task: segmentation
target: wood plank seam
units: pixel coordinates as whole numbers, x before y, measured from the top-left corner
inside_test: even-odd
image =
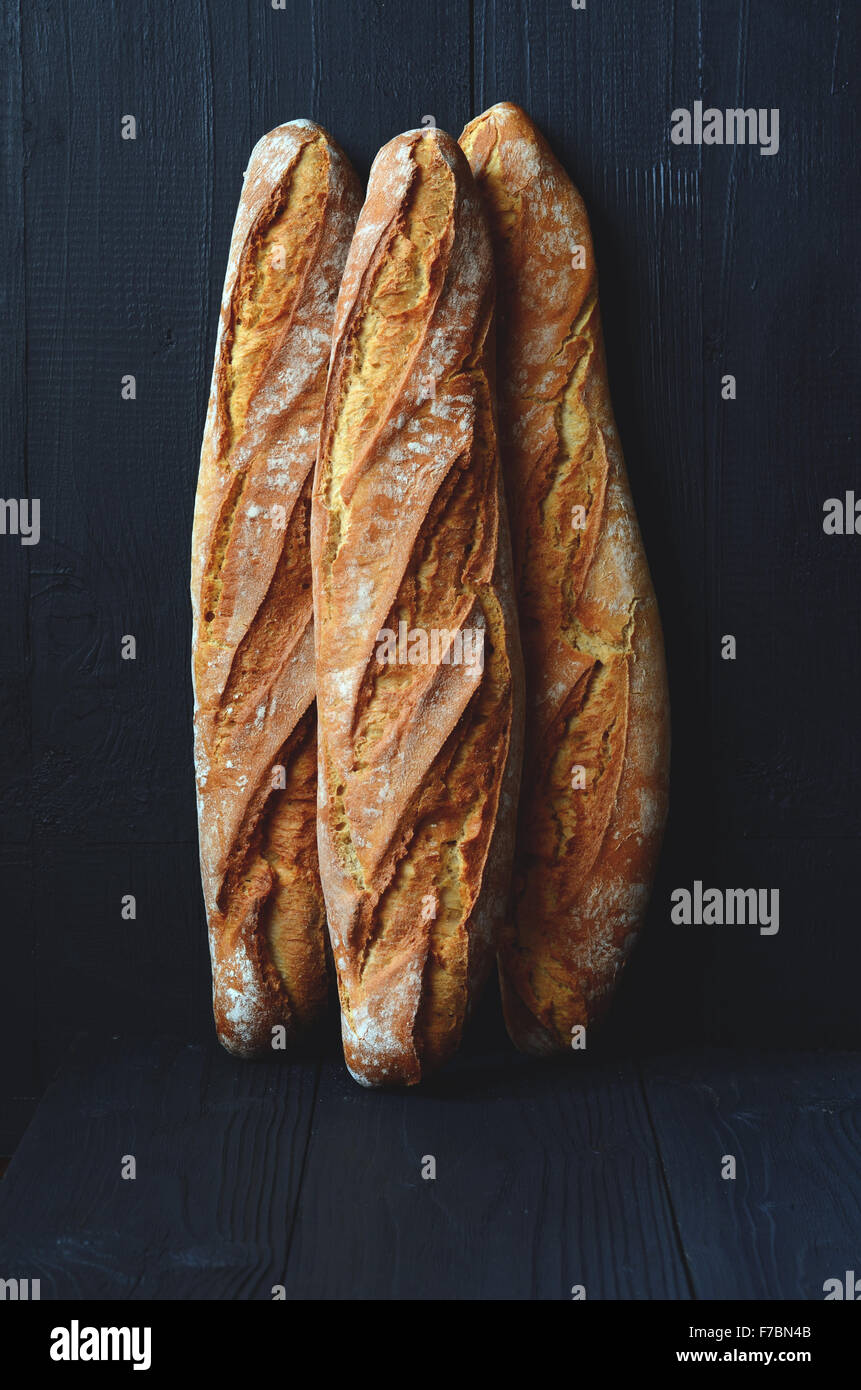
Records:
[[[636,1064],[636,1072],[648,1121],[654,1142],[663,1185],[670,1210],[674,1234],[691,1299],[696,1301],[698,1297],[695,1286],[693,1274],[685,1249],[678,1215],[675,1204],[658,1132],[648,1095],[642,1064]]]

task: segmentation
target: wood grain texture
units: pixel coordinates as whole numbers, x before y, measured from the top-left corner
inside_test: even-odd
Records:
[[[702,1029],[709,1040],[720,1046],[786,1047],[790,1031],[798,1048],[840,1047],[857,1038],[858,1004],[849,991],[837,987],[825,994],[818,985],[823,981],[837,981],[851,963],[844,929],[853,917],[858,875],[858,847],[854,838],[721,837],[704,861],[704,884],[767,885],[779,891],[780,928],[776,936],[762,936],[756,926],[679,927],[681,949],[691,957],[690,933],[699,934],[708,985],[700,1000]],[[809,989],[804,980],[812,975],[816,983]]]
[[[858,538],[823,534],[823,502],[860,484],[856,450],[861,414],[857,384],[857,330],[853,323],[861,285],[857,254],[858,189],[846,172],[858,166],[858,135],[849,65],[861,42],[861,10],[844,4],[761,5],[739,0],[732,5],[708,4],[703,7],[704,104],[780,108],[780,153],[763,158],[756,149],[737,147],[702,153],[704,361],[711,752],[717,831],[729,835],[821,836],[859,834],[861,819],[857,790],[861,769],[861,738],[845,736],[856,722],[861,673],[861,646],[846,633],[857,630],[861,608],[861,548]],[[724,403],[717,388],[724,371],[737,377],[738,400]],[[735,634],[739,657],[732,663],[720,659],[720,637]]]
[[[285,1284],[287,1298],[570,1298],[573,1283],[586,1284],[588,1297],[687,1297],[685,1278],[640,1082],[629,1065],[576,1072],[552,1064],[537,1071],[522,1061],[501,1070],[493,1052],[457,1066],[446,1082],[410,1096],[361,1092],[334,1061],[325,1064],[316,1100],[317,1064],[264,1062],[241,1067],[211,1045],[116,1042],[80,1044],[48,1093],[0,1188],[0,1267],[42,1280],[42,1298],[270,1298],[273,1283]],[[135,1182],[120,1178],[120,1159],[130,1153],[138,1159]],[[424,1156],[437,1157],[437,1179],[421,1179]]]
[[[0,534],[0,727],[3,747],[0,762],[0,894],[3,905],[3,926],[0,930],[3,978],[10,984],[0,1019],[0,1153],[11,1152],[31,1114],[30,1100],[38,1094],[40,1083],[34,1051],[35,977],[32,934],[25,927],[31,921],[32,849],[30,705],[30,640],[28,602],[32,546],[23,546],[17,534]],[[0,493],[4,500],[31,498],[26,441],[26,319],[24,289],[24,147],[20,16],[17,7],[6,6],[0,15],[0,157],[4,171],[4,196],[0,203],[0,378],[5,386],[0,397]]]
[[[579,1070],[552,1062],[537,1066],[496,1056],[489,1065],[461,1060],[445,1080],[409,1095],[358,1095],[338,1063],[324,1067],[297,1217],[287,1296],[326,1299],[570,1299],[573,1284],[585,1285],[587,1298],[686,1298],[684,1267],[675,1243],[671,1213],[635,1071],[626,1063]],[[428,1156],[436,1160],[436,1178],[421,1177]]]
[[[4,197],[0,206],[0,372],[4,386],[0,402],[0,492],[4,501],[31,498],[26,440],[26,310],[24,292],[24,145],[20,14],[16,7],[6,6],[0,18],[0,51],[2,55],[0,102],[0,151],[4,172]],[[29,561],[33,546],[24,546],[17,535],[8,533],[4,514],[0,548],[0,709],[3,755],[0,770],[0,836],[4,844],[26,845],[31,831],[30,793],[32,766],[30,739],[29,681],[31,656],[28,615]]]
[[[499,1061],[497,1030],[489,1025],[471,1059],[460,1056],[447,1076],[410,1095],[359,1091],[336,1060],[239,1065],[212,1044],[122,1040],[81,1042],[52,1085],[0,1187],[0,1267],[19,1278],[41,1278],[41,1298],[268,1300],[279,1283],[289,1299],[459,1299],[571,1300],[573,1285],[584,1285],[587,1299],[823,1298],[823,1280],[856,1269],[861,1200],[856,1161],[861,1115],[861,1064],[856,1054],[688,1053],[632,1063]],[[722,1157],[731,1152],[738,1162],[735,1182],[720,1178]],[[120,1177],[124,1155],[136,1158],[135,1181]],[[421,1177],[429,1156],[436,1160],[436,1177]]]
[[[48,1093],[0,1188],[3,1268],[33,1268],[32,1278],[41,1278],[41,1298],[175,1299],[186,1298],[270,1298],[272,1285],[284,1282],[286,1257],[306,1147],[317,1067],[313,1064],[289,1072],[273,1061],[242,1067],[213,1045],[191,1045],[166,1042],[80,1044]],[[134,1180],[121,1177],[123,1160],[129,1154],[137,1160]]]
[[[8,1008],[0,1090],[13,1136],[83,1015],[95,1026],[121,1027],[124,1012],[149,1029],[208,1039],[204,922],[195,855],[187,573],[193,499],[224,265],[242,174],[255,139],[280,121],[305,114],[330,128],[364,175],[379,145],[429,114],[453,133],[499,98],[523,103],[583,192],[595,236],[612,397],[665,627],[674,724],[671,816],[651,914],[608,1023],[608,1048],[672,1048],[705,1040],[858,1045],[856,989],[861,943],[850,911],[859,828],[857,708],[860,539],[822,534],[822,502],[857,485],[857,395],[851,333],[857,132],[853,114],[861,10],[836,0],[592,1],[581,13],[562,0],[444,0],[431,12],[406,0],[295,0],[281,13],[263,0],[109,0],[97,7],[66,3],[3,7],[0,142],[9,174],[0,210],[4,390],[0,396],[0,496],[40,496],[43,538],[35,548],[0,535],[0,714],[3,736],[0,872],[3,964],[17,981]],[[780,887],[788,925],[772,940],[669,925],[669,891],[715,873],[712,882]],[[669,113],[696,100],[781,107],[781,152],[770,160],[749,149],[673,147]],[[131,859],[125,849],[141,849],[147,906],[125,937],[114,904]],[[737,374],[738,400],[719,401],[721,369]],[[737,634],[739,660],[720,661],[721,633]],[[138,141],[120,140],[120,116],[138,115]],[[119,638],[138,637],[137,661],[119,660]],[[137,401],[120,400],[121,375],[137,375]]]
[[[11,1154],[31,1117],[36,1101],[44,1086],[37,1051],[37,970],[32,933],[26,930],[26,924],[33,920],[33,881],[31,856],[25,847],[0,847],[0,880],[3,910],[2,951],[2,976],[5,983],[4,1006],[0,1014],[0,1154]]]
[[[24,101],[33,130],[26,188],[27,420],[30,488],[48,499],[32,589],[34,801],[37,827],[48,834],[92,842],[193,839],[194,817],[184,780],[189,767],[189,606],[177,582],[189,548],[189,519],[178,484],[200,444],[192,384],[205,369],[202,335],[208,202],[201,31],[173,10],[152,2],[141,6],[117,5],[109,15],[77,6],[24,9]],[[138,119],[137,140],[121,139],[121,118],[130,113]],[[121,378],[129,372],[137,378],[137,400],[121,399]],[[137,660],[121,660],[123,634],[137,638]]]
[[[307,114],[336,135],[361,177],[365,177],[378,150],[395,135],[422,126],[424,116],[432,116],[438,126],[457,138],[460,114],[470,103],[470,6],[467,0],[435,0],[432,12],[411,5],[410,0],[358,0],[349,4],[331,4],[324,0],[312,0],[311,11],[312,80]]]
[[[716,1055],[658,1060],[644,1067],[644,1086],[696,1299],[822,1300],[827,1278],[844,1280],[846,1269],[857,1269],[861,1205],[857,1160],[861,1129],[861,1061],[857,1054]],[[735,1180],[721,1178],[723,1155],[734,1155],[737,1167]]]
[[[56,1071],[77,1034],[97,1015],[101,1033],[151,1035],[155,1017],[170,1017],[177,1035],[190,1039],[208,1039],[212,1033],[211,980],[205,923],[201,924],[197,845],[101,845],[83,848],[62,843],[42,848],[39,876],[32,890],[30,921],[51,923],[54,930],[40,932],[34,941],[23,937],[34,954],[35,979],[63,981],[63,988],[34,991],[33,1024],[26,1038],[37,1063],[41,1090]],[[62,909],[71,884],[75,885],[75,913],[66,916]],[[131,893],[135,899],[135,919],[123,918],[123,898]]]

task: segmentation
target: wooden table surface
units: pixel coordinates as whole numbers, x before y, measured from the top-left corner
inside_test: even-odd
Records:
[[[410,1093],[377,1093],[356,1086],[339,1060],[246,1064],[211,1046],[169,1041],[82,1040],[46,1095],[0,1187],[0,1269],[19,1278],[40,1278],[42,1298],[269,1299],[276,1284],[292,1299],[570,1299],[577,1284],[589,1299],[822,1299],[824,1282],[857,1267],[860,1221],[861,1057],[845,1054],[711,1052],[629,1060],[569,1058],[543,1065],[516,1058],[498,1036],[484,1035],[437,1083]],[[735,1158],[735,1178],[722,1178],[728,1156]],[[135,1161],[135,1179],[121,1177],[130,1155]]]

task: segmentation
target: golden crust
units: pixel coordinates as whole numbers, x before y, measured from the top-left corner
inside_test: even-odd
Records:
[[[248,1056],[273,1046],[272,1027],[283,1024],[288,1038],[313,1024],[325,1007],[329,991],[324,908],[316,854],[316,729],[309,535],[311,490],[338,286],[361,199],[359,184],[344,155],[320,127],[301,120],[274,129],[257,144],[249,161],[230,248],[195,507],[192,554],[194,725],[202,879],[209,927],[215,1020],[220,1041],[231,1051]]]
[[[494,270],[485,220],[464,156],[451,138],[435,130],[410,132],[390,142],[377,156],[347,263],[339,299],[312,509],[312,558],[320,720],[318,834],[321,872],[340,995],[345,1056],[353,1076],[365,1085],[416,1083],[451,1056],[491,960],[506,901],[521,747],[522,678],[489,365]],[[383,631],[416,635],[412,660],[381,661],[378,635]],[[453,649],[465,632],[482,634],[485,661],[452,662]]]
[[[517,106],[502,102],[469,124],[460,139],[487,207],[498,272],[498,386],[503,465],[509,503],[527,686],[526,748],[511,913],[501,937],[499,972],[509,1033],[522,1050],[539,1053],[570,1049],[573,1027],[600,1019],[643,920],[662,836],[668,801],[669,707],[660,619],[634,510],[608,390],[591,234],[583,201],[532,122]]]

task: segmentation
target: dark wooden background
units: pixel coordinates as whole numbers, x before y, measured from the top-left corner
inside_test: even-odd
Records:
[[[856,452],[857,138],[851,80],[857,66],[859,7],[834,0],[590,0],[582,13],[563,0],[289,0],[283,13],[264,0],[115,0],[103,4],[11,2],[2,7],[2,213],[0,217],[0,493],[41,499],[42,541],[32,548],[0,535],[0,805],[3,1009],[0,1013],[0,1153],[9,1152],[71,1040],[81,1030],[206,1041],[210,1034],[208,962],[198,876],[191,754],[189,543],[197,465],[226,254],[245,161],[256,138],[282,120],[310,115],[335,134],[364,176],[379,145],[429,115],[456,136],[469,118],[500,98],[524,104],[584,192],[594,225],[614,402],[665,624],[673,698],[674,748],[672,817],[648,926],[601,1044],[618,1055],[704,1044],[777,1047],[859,1046],[859,722],[861,538],[823,535],[822,502],[861,484]],[[716,886],[780,888],[781,932],[767,939],[752,929],[671,926],[668,893],[698,878]],[[780,108],[780,152],[670,144],[670,111],[700,99],[711,105]],[[738,400],[720,401],[722,373],[737,376]],[[738,660],[720,660],[723,633],[737,636]],[[137,400],[120,399],[123,374],[136,375]],[[121,660],[121,637],[136,636],[137,660]],[[119,138],[125,114],[137,117],[137,140]],[[120,917],[125,893],[137,896],[137,920]]]

